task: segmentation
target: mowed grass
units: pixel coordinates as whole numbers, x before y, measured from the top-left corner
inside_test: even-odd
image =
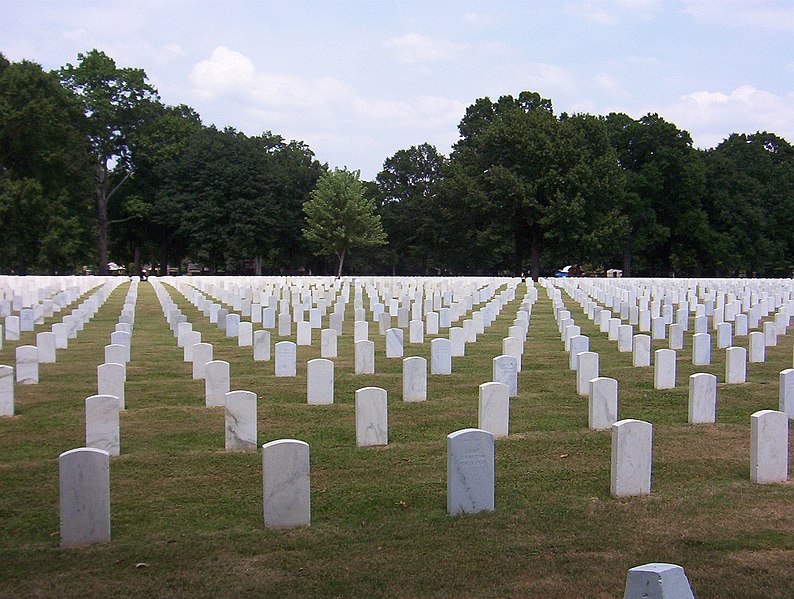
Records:
[[[454,358],[452,376],[428,376],[428,402],[401,402],[401,359],[385,359],[385,341],[370,322],[370,338],[376,342],[376,376],[353,375],[352,302],[349,307],[335,370],[335,403],[330,406],[306,406],[306,361],[319,356],[319,332],[312,347],[298,347],[298,377],[274,378],[272,362],[253,362],[251,348],[239,348],[170,287],[166,287],[204,340],[214,344],[214,358],[230,361],[232,388],[257,392],[259,445],[278,438],[304,439],[311,447],[312,526],[305,529],[274,531],[263,528],[260,453],[224,453],[223,409],[204,407],[204,382],[193,380],[149,283],[140,284],[121,430],[122,455],[111,459],[112,543],[79,549],[58,548],[58,454],[84,444],[84,398],[96,392],[96,372],[129,286],[120,286],[67,350],[59,350],[58,363],[40,366],[40,384],[16,387],[17,416],[0,419],[0,593],[4,597],[248,597],[621,597],[629,567],[660,560],[683,565],[697,597],[791,597],[794,581],[794,491],[791,484],[755,485],[749,482],[750,414],[778,407],[778,372],[792,366],[792,334],[767,351],[767,363],[748,365],[749,384],[719,385],[717,425],[687,425],[687,375],[703,370],[724,379],[724,350],[713,349],[711,367],[691,366],[691,336],[678,356],[678,386],[669,392],[653,390],[653,368],[632,368],[630,359],[591,324],[570,297],[563,298],[601,361],[601,374],[619,379],[620,418],[640,418],[654,423],[652,495],[616,500],[609,495],[611,435],[587,430],[587,399],[579,397],[545,292],[533,308],[517,398],[511,401],[510,437],[496,441],[496,511],[453,518],[446,515],[446,434],[477,425],[478,385],[491,379],[491,366],[519,306],[525,287],[463,358]],[[389,446],[376,448],[355,447],[354,391],[369,384],[386,388],[389,396]],[[14,347],[34,341],[32,333],[0,350],[0,363],[13,364]],[[429,336],[423,346],[406,344],[406,355],[429,356]]]

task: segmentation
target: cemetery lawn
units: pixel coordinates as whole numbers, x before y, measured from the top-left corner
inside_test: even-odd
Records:
[[[111,459],[112,543],[80,549],[59,549],[58,454],[84,444],[84,398],[96,393],[96,369],[118,317],[128,285],[120,286],[67,350],[58,350],[58,363],[41,365],[39,385],[16,386],[16,416],[0,419],[0,596],[5,597],[611,597],[621,597],[628,568],[655,560],[683,565],[696,597],[791,597],[794,583],[794,488],[793,484],[755,485],[749,479],[751,413],[778,408],[778,372],[792,366],[792,332],[768,350],[766,363],[748,365],[748,384],[718,386],[717,425],[687,425],[688,375],[708,371],[723,381],[725,352],[713,347],[710,367],[691,365],[691,335],[678,353],[676,390],[653,390],[653,368],[632,368],[630,358],[598,331],[569,297],[563,297],[594,351],[600,352],[601,374],[619,380],[619,418],[637,418],[654,423],[652,495],[618,500],[610,496],[610,433],[587,430],[587,398],[579,397],[545,291],[533,309],[517,397],[510,402],[510,437],[495,441],[496,509],[491,513],[453,517],[446,515],[446,434],[477,425],[478,385],[491,380],[491,359],[498,355],[526,286],[462,358],[453,358],[453,375],[428,377],[428,402],[401,402],[401,359],[385,359],[385,342],[372,321],[369,334],[376,344],[376,375],[353,375],[353,305],[349,303],[335,367],[335,404],[328,406],[306,406],[306,360],[320,356],[318,332],[311,347],[298,347],[298,377],[275,379],[272,362],[253,362],[250,347],[240,349],[171,287],[166,287],[218,358],[231,363],[231,387],[258,393],[258,445],[283,437],[307,441],[311,449],[311,528],[271,531],[263,526],[261,453],[225,453],[223,409],[204,407],[204,381],[193,381],[149,283],[141,282],[126,387],[126,411],[121,414],[121,455]],[[376,448],[355,447],[354,390],[371,385],[386,388],[389,399],[389,446]],[[33,342],[35,333],[23,333],[20,342],[4,342],[0,364],[13,364],[14,346]],[[429,356],[430,344],[408,345],[404,356]]]

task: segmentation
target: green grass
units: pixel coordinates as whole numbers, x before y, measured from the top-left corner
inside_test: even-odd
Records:
[[[141,282],[121,430],[121,455],[111,460],[112,543],[79,549],[59,549],[57,455],[84,444],[84,398],[96,392],[96,373],[129,285],[120,286],[67,350],[59,350],[57,364],[40,365],[40,385],[16,387],[17,416],[0,420],[0,597],[215,597],[224,596],[347,597],[619,597],[629,568],[652,560],[683,564],[697,597],[788,597],[794,585],[794,491],[791,484],[757,485],[749,483],[750,415],[759,409],[777,409],[779,371],[792,366],[793,335],[781,338],[779,347],[767,349],[767,363],[749,365],[747,385],[719,385],[716,425],[687,425],[687,377],[694,372],[711,372],[724,380],[724,350],[713,349],[711,367],[692,367],[690,334],[684,351],[678,351],[678,387],[671,391],[654,391],[652,368],[632,368],[631,360],[590,323],[570,298],[563,298],[600,358],[601,374],[619,379],[620,418],[640,418],[654,423],[653,494],[641,498],[615,499],[609,496],[610,433],[587,430],[587,399],[579,397],[545,292],[534,307],[517,398],[511,401],[510,437],[496,441],[496,511],[452,518],[446,515],[446,434],[477,423],[477,385],[490,380],[491,366],[521,301],[512,302],[463,358],[453,358],[452,376],[429,376],[427,403],[401,403],[401,359],[385,359],[385,344],[374,322],[369,327],[376,346],[376,376],[353,375],[352,302],[335,362],[335,404],[328,406],[306,406],[306,361],[319,356],[319,335],[313,347],[298,347],[298,377],[274,378],[272,362],[253,362],[251,348],[239,348],[169,286],[170,295],[214,349],[214,358],[231,362],[231,388],[252,390],[259,395],[258,444],[285,437],[305,440],[311,447],[312,527],[273,532],[262,525],[261,454],[224,453],[223,409],[205,407],[203,381],[193,381],[150,285]],[[389,446],[376,448],[355,447],[354,391],[369,384],[384,387],[389,395]],[[15,346],[33,341],[34,333],[0,349],[0,363],[12,365]],[[406,355],[429,356],[429,336],[423,346],[406,345]]]

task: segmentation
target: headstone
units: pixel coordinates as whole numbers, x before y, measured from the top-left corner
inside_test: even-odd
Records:
[[[38,351],[36,346],[28,345],[17,346],[15,351],[16,361],[16,380],[17,384],[38,384],[39,380],[38,355]]]
[[[310,405],[317,405],[332,404],[334,401],[334,364],[332,360],[320,358],[307,361],[307,403]]]
[[[251,347],[253,343],[253,323],[246,321],[241,321],[238,325],[238,347]]]
[[[789,368],[780,372],[779,379],[779,410],[786,413],[790,419],[794,419],[794,369]],[[2,367],[0,367],[0,388],[2,385]],[[2,397],[2,392],[0,389],[0,397]]]
[[[766,346],[770,347],[777,346],[777,328],[775,322],[768,321],[763,323],[763,334],[764,332]]]
[[[586,396],[589,394],[590,382],[591,380],[599,377],[599,354],[590,351],[579,354],[579,362],[577,372],[577,393],[582,396]]]
[[[421,320],[411,320],[409,323],[409,343],[414,344],[420,344],[424,343],[424,322]]]
[[[51,332],[41,332],[36,335],[36,344],[38,352],[38,360],[39,364],[50,363],[56,363],[56,357],[55,334]]]
[[[447,512],[451,515],[494,510],[495,503],[494,498],[494,436],[488,431],[477,429],[463,429],[447,435]]]
[[[746,382],[747,370],[747,350],[743,347],[729,347],[726,351],[726,360],[725,367],[726,377],[725,382],[728,384],[741,384]]]
[[[60,545],[64,547],[81,546],[110,541],[110,494],[109,453],[100,449],[90,448],[78,448],[60,454],[59,460]]]
[[[301,321],[297,323],[297,336],[296,341],[298,346],[310,346],[312,343],[312,327],[310,322],[306,321]]]
[[[19,319],[20,327],[20,332],[29,332],[34,330],[35,326],[35,320],[34,311],[29,308],[25,308],[21,310]]]
[[[398,328],[390,328],[386,330],[386,358],[403,358],[403,330]]]
[[[427,400],[427,360],[422,357],[408,357],[403,360],[403,401],[408,402],[418,402]]]
[[[508,389],[509,397],[516,397],[518,394],[518,378],[517,361],[514,356],[500,355],[492,359],[492,381],[504,384]]]
[[[283,439],[270,442],[262,446],[264,523],[266,527],[276,529],[309,526],[311,521],[310,500],[310,470],[309,445],[305,442],[292,439]]]
[[[651,344],[651,339],[649,335],[638,334],[633,337],[633,367],[646,367],[650,366]]]
[[[254,361],[269,361],[271,358],[271,347],[270,332],[267,330],[261,329],[255,331],[253,335],[253,357]]]
[[[589,337],[581,335],[577,335],[570,338],[569,349],[569,368],[576,371],[578,368],[580,354],[589,351]]]
[[[426,333],[429,335],[437,335],[439,331],[439,317],[438,313],[434,312],[428,312],[425,317],[425,323]]]
[[[749,363],[760,363],[765,362],[765,350],[766,346],[764,333],[757,331],[749,333]]]
[[[682,350],[684,347],[684,329],[680,324],[674,323],[669,326],[669,349],[674,350]]]
[[[451,357],[461,357],[465,356],[465,335],[462,327],[449,327],[449,336]]]
[[[610,430],[612,426],[618,420],[618,380],[606,377],[598,377],[590,380],[589,385],[589,398],[588,425],[590,429],[597,430]]]
[[[718,349],[724,349],[730,347],[732,343],[732,324],[729,322],[722,322],[717,325],[717,345]]]
[[[119,344],[113,344],[104,346],[104,363],[113,363],[126,364],[126,347]]]
[[[369,338],[368,333],[369,325],[368,321],[360,320],[354,322],[354,343],[361,341],[367,341]]]
[[[256,451],[257,447],[257,394],[244,390],[226,392],[223,402],[225,406],[225,451]]]
[[[698,373],[689,376],[689,397],[688,420],[689,424],[708,423],[715,423],[716,413],[717,376],[706,373]]]
[[[620,325],[618,333],[618,351],[624,353],[628,353],[632,352],[633,346],[633,327],[629,324],[624,325]]]
[[[278,318],[278,335],[281,337],[289,337],[292,333],[292,320],[289,313],[279,313]]]
[[[111,334],[111,344],[115,344],[124,345],[126,349],[126,362],[129,362],[131,357],[131,334],[121,331],[116,331]]]
[[[198,343],[193,346],[192,375],[193,380],[201,380],[205,378],[205,364],[213,360],[213,346],[208,343]]]
[[[490,432],[495,438],[506,437],[509,433],[509,388],[505,384],[497,382],[488,382],[479,385],[478,428]]]
[[[193,325],[189,322],[184,322],[178,323],[176,330],[177,344],[180,348],[184,347],[184,343],[185,335],[193,330]]]
[[[654,354],[654,389],[674,389],[676,384],[676,351],[669,349],[659,349]]]
[[[68,349],[68,341],[67,328],[64,323],[56,323],[52,325],[51,329],[55,336],[55,340],[56,349]],[[0,340],[0,344],[2,343]]]
[[[374,342],[367,340],[354,343],[354,356],[355,366],[354,370],[355,374],[375,374],[375,349]]]
[[[119,455],[120,451],[119,412],[121,408],[119,397],[110,395],[94,395],[85,399],[85,446],[106,451],[110,455]]]
[[[276,327],[276,311],[274,307],[262,308],[262,327],[265,329],[272,329]]]
[[[207,363],[205,369],[205,405],[208,407],[224,407],[225,397],[230,390],[230,363],[222,360],[214,360]]]
[[[321,358],[337,358],[337,342],[338,332],[333,328],[321,330]]]
[[[616,422],[612,427],[611,472],[611,495],[617,497],[644,495],[651,493],[652,433],[652,425],[647,422],[631,419],[626,419]]]
[[[0,416],[14,416],[14,371],[13,367],[6,365],[0,365]]]
[[[440,338],[431,340],[431,374],[443,375],[447,375],[451,374],[452,370],[451,347],[448,339]]]
[[[117,397],[120,411],[126,409],[125,391],[126,371],[126,367],[124,363],[103,363],[97,367],[97,395],[105,395]]]
[[[374,387],[365,387],[355,391],[356,441],[358,447],[367,446],[388,445],[387,393],[385,389]]]
[[[297,351],[295,342],[287,341],[276,342],[274,351],[275,355],[275,377],[295,377],[297,370],[296,365]]]
[[[659,563],[650,563],[632,568],[628,571],[623,599],[695,599],[683,568],[677,564]]]
[[[711,336],[707,333],[697,333],[693,335],[693,340],[692,361],[693,365],[709,365],[711,362]]]
[[[789,430],[788,416],[785,412],[769,410],[761,410],[751,415],[751,481],[762,484],[786,482],[788,478]]]
[[[666,338],[666,323],[664,317],[660,316],[652,319],[652,339],[658,340],[662,340]]]

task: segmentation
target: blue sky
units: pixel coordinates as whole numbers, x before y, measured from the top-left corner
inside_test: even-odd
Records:
[[[197,110],[205,124],[232,126],[253,136],[267,130],[308,144],[322,163],[361,170],[363,178],[373,179],[386,159],[398,150],[429,141],[446,155],[458,137],[457,126],[467,107],[478,98],[535,91],[552,100],[556,112],[587,112],[601,116],[617,110],[638,118],[652,111],[690,132],[697,147],[713,147],[733,132],[772,131],[794,143],[794,1],[662,1],[654,0],[478,2],[460,1],[282,1],[234,2],[161,0],[87,1],[0,0],[0,50],[11,60],[29,59],[50,70],[76,60],[77,54],[98,47],[122,65],[143,68],[167,104],[186,103]]]

